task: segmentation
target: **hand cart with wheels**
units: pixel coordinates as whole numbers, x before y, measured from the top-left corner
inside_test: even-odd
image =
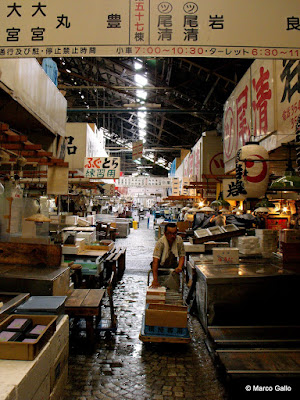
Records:
[[[146,304],[145,311],[143,318],[141,330],[139,338],[142,342],[173,343],[188,343],[191,341],[187,325],[187,308],[183,303],[183,279],[181,279],[181,287],[179,291],[177,291],[166,289],[165,304],[160,304],[150,303]],[[149,286],[151,270],[148,273],[147,285]],[[173,270],[165,269],[165,272],[170,272]]]

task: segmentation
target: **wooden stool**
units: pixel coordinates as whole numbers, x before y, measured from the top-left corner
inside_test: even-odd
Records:
[[[70,317],[74,317],[83,318],[86,320],[86,332],[88,341],[93,345],[95,344],[95,328],[99,322],[101,318],[101,307],[102,299],[105,293],[105,289],[74,289],[70,296],[66,301],[65,306],[65,311]],[[94,316],[96,320],[96,323],[94,323]]]
[[[69,265],[71,274],[71,278],[74,283],[74,285],[75,289],[80,288],[82,284],[82,265],[80,264],[75,264],[74,262],[70,262]]]

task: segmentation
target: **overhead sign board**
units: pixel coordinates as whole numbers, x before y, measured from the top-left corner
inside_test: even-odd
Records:
[[[300,0],[247,1],[221,0],[170,0],[166,1],[156,0],[41,0],[1,0],[0,5],[1,24],[0,33],[0,57],[55,57],[104,56],[164,56],[250,58],[266,58],[297,59],[300,55],[299,35],[300,21]]]
[[[94,179],[114,179],[120,177],[120,157],[88,157],[84,159],[84,177]]]
[[[141,158],[143,154],[143,141],[141,140],[137,140],[137,141],[132,143],[132,160],[136,160]]]

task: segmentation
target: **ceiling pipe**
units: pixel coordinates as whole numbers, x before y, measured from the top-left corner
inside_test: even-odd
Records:
[[[155,109],[151,108],[145,109],[129,108],[125,108],[122,107],[118,108],[71,108],[67,109],[67,112],[70,113],[82,112],[87,113],[109,113],[113,112],[118,113],[144,112],[151,113],[149,112],[156,113],[165,113],[186,114],[197,113],[200,111],[193,109],[182,110],[174,109]],[[141,107],[143,107],[142,104]],[[203,112],[200,113],[203,114]]]

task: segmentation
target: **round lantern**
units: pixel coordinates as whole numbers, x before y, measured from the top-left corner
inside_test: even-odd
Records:
[[[268,186],[269,176],[269,162],[268,164],[269,156],[267,150],[263,147],[256,143],[249,143],[238,150],[236,157],[236,182],[241,194],[248,198],[259,198],[265,195]]]

